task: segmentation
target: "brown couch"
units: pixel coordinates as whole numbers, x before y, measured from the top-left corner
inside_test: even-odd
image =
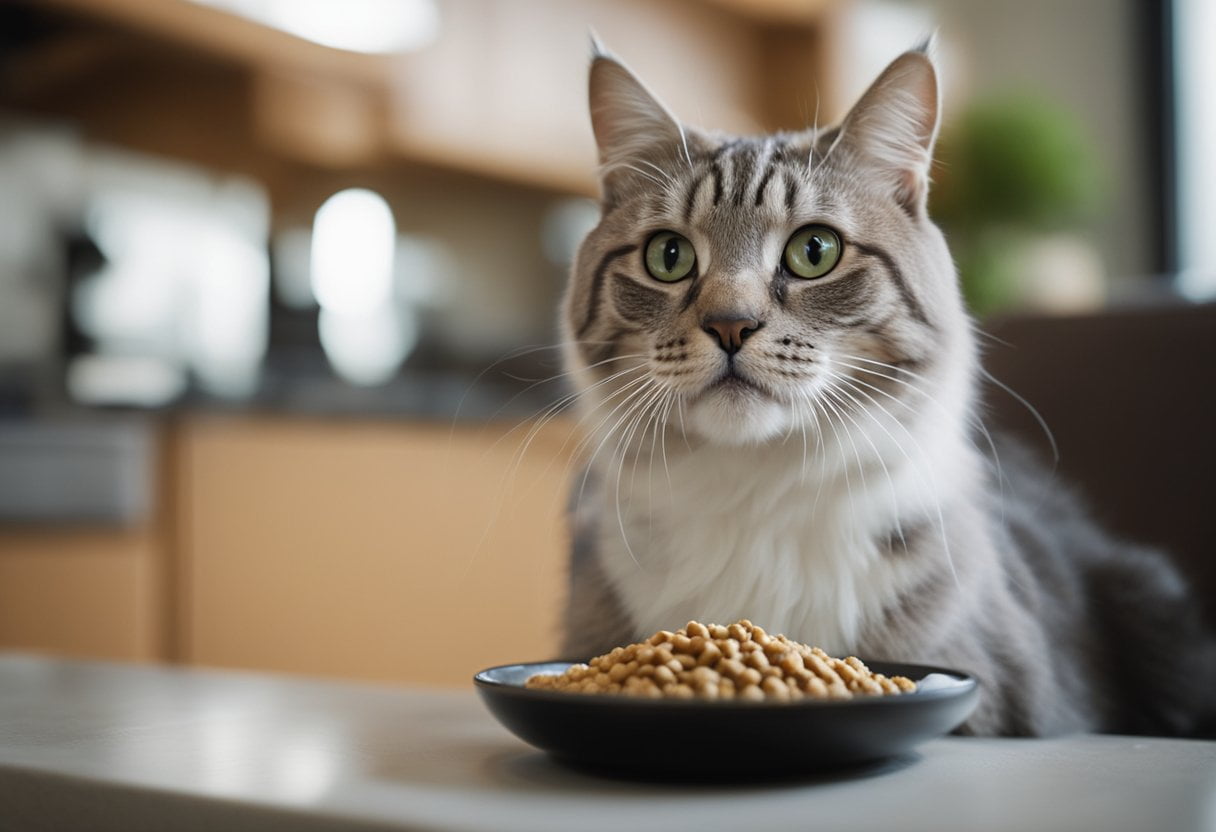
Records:
[[[1085,493],[1094,513],[1110,528],[1139,541],[1159,545],[1171,553],[1199,591],[1211,621],[1216,622],[1216,303],[1198,306],[1153,307],[1078,317],[1010,318],[992,322],[983,328],[1007,345],[983,337],[986,369],[1037,408],[1054,434],[1059,448],[1059,473]],[[1011,396],[989,383],[986,396],[990,411],[989,424],[997,424],[1050,454],[1046,437],[1030,413]]]

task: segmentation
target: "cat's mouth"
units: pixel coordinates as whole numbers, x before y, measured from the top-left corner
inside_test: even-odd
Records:
[[[766,390],[742,375],[732,366],[727,368],[720,377],[706,387],[705,393],[721,391],[733,394],[748,394],[768,397],[769,395]]]
[[[694,432],[716,444],[737,445],[765,440],[776,436],[789,429],[791,412],[776,394],[749,376],[730,365],[705,387],[688,410],[689,422]]]

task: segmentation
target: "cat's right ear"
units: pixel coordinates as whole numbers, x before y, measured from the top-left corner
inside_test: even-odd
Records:
[[[621,188],[632,180],[656,178],[654,166],[662,170],[675,159],[690,160],[687,135],[678,120],[645,86],[637,77],[618,60],[607,53],[593,36],[593,53],[589,82],[589,103],[592,125],[598,148],[605,203],[613,202]]]
[[[924,214],[928,192],[934,145],[940,122],[939,84],[936,68],[930,54],[932,43],[931,39],[922,46],[897,57],[870,87],[845,118],[841,128],[841,140],[852,148],[868,170],[875,172],[904,209],[912,215]]]

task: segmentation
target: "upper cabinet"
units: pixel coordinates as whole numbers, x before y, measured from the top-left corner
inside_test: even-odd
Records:
[[[256,18],[273,4],[228,0],[45,0],[15,6],[40,29],[0,70],[0,100],[7,106],[73,119],[96,138],[274,180],[300,165],[335,170],[379,169],[401,163],[419,163],[567,193],[595,193],[595,153],[586,113],[586,68],[592,31],[640,74],[677,114],[691,123],[744,132],[808,125],[817,109],[827,113],[834,106],[821,46],[841,7],[840,0],[514,0],[440,0],[395,5],[425,9],[427,33],[399,53],[371,54],[328,46]],[[276,4],[281,9],[316,7],[316,3]]]

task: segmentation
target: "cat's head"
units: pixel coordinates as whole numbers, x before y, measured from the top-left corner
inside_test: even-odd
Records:
[[[688,430],[715,444],[761,442],[791,432],[829,410],[905,394],[890,377],[931,377],[970,341],[950,252],[926,210],[933,147],[939,124],[939,85],[933,62],[924,51],[911,51],[893,61],[838,126],[748,139],[711,133],[683,125],[615,58],[597,53],[590,72],[590,113],[602,165],[602,219],[580,247],[562,312],[568,359],[578,384],[596,403],[623,413],[644,405],[670,423],[678,411]]]

